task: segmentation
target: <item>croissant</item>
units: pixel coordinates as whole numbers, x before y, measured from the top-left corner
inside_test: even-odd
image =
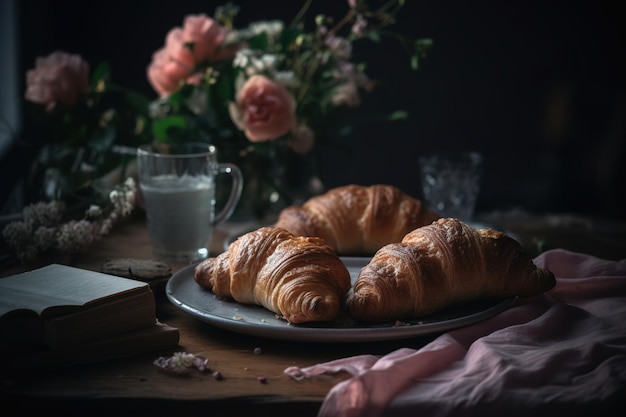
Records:
[[[389,185],[373,185],[368,187],[356,185],[349,185],[332,189],[307,201],[301,206],[290,206],[281,211],[275,226],[283,228],[296,235],[307,236],[319,236],[340,255],[372,255],[385,244],[398,242],[409,232],[421,226],[430,224],[441,216],[422,205],[421,201],[406,194],[396,187]]]
[[[351,286],[351,279],[348,270],[332,248],[317,237],[304,237],[296,236],[283,229],[271,227],[264,227],[241,236],[229,246],[228,250],[214,258],[207,258],[196,266],[194,272],[194,279],[202,287],[210,290],[219,297],[235,299],[238,303],[260,305],[282,317],[291,323],[330,321],[336,318],[344,306],[345,298]]]
[[[453,218],[442,218],[430,225],[419,228],[406,235],[400,243],[387,245],[380,249],[366,266],[361,269],[346,303],[349,315],[358,320],[379,322],[383,321],[409,319],[426,315],[452,304],[475,299],[504,298],[514,296],[526,297],[543,293],[555,285],[555,278],[552,272],[546,269],[537,268],[519,243],[503,233],[489,228],[475,229]]]

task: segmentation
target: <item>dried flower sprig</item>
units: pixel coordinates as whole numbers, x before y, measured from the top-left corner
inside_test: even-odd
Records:
[[[71,254],[76,252],[107,234],[118,220],[128,216],[134,208],[137,191],[136,183],[133,178],[128,178],[125,182],[112,191],[109,196],[110,204],[104,208],[93,204],[86,210],[84,218],[79,220],[72,219],[64,223],[65,203],[61,201],[39,202],[27,206],[23,211],[23,219],[9,223],[3,230],[3,236],[8,246],[14,250],[19,261],[25,264],[36,262],[38,257],[51,250],[58,250],[59,252]]]
[[[165,371],[177,374],[183,374],[187,373],[194,368],[202,372],[209,371],[208,364],[208,360],[199,356],[193,354],[182,352],[176,352],[170,357],[165,357],[161,356],[152,363],[156,366]]]

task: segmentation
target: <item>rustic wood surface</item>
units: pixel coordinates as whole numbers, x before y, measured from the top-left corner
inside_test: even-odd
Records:
[[[402,347],[420,348],[438,335],[389,342],[340,344],[287,342],[234,333],[213,327],[187,315],[169,302],[162,288],[156,291],[158,319],[180,330],[180,344],[177,349],[148,353],[46,373],[32,373],[2,377],[2,401],[17,409],[16,416],[57,409],[68,415],[168,415],[181,413],[215,415],[286,415],[315,416],[324,398],[332,386],[343,379],[345,375],[298,382],[283,373],[286,368],[294,365],[302,367],[358,354],[384,354]],[[530,224],[507,224],[532,252],[541,243],[613,258],[626,257],[626,235],[614,234],[608,237],[587,231],[541,228],[534,222]],[[111,235],[87,248],[70,261],[74,266],[100,271],[106,260],[120,258],[151,259],[151,252],[144,220],[140,215],[116,227]],[[169,356],[176,351],[200,354],[209,360],[209,369],[221,373],[224,379],[218,380],[209,372],[193,372],[184,376],[175,376],[164,372],[152,364],[160,355]],[[212,254],[221,253],[224,241],[234,230],[241,231],[252,225],[223,225],[214,232]],[[2,270],[2,277],[23,270],[20,265]],[[173,273],[186,265],[170,265]]]

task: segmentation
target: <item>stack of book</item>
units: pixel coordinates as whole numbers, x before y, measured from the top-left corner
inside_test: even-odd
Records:
[[[53,264],[38,269],[0,279],[0,353],[11,356],[11,361],[0,361],[3,367],[16,368],[54,368],[117,357],[153,350],[175,347],[179,341],[178,330],[158,321],[156,314],[156,304],[154,295],[148,284],[144,282],[58,264]]]

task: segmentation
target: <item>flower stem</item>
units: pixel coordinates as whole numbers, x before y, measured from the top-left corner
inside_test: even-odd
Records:
[[[290,27],[293,27],[297,25],[306,13],[312,2],[312,0],[306,0],[296,16],[295,16],[290,25]]]

